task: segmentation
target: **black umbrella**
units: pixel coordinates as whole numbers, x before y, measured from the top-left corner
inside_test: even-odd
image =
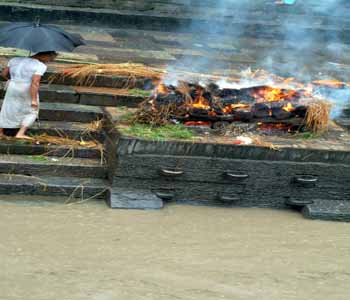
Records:
[[[56,51],[71,52],[77,47],[85,44],[83,38],[77,34],[71,34],[56,26],[40,24],[39,21],[35,23],[13,23],[0,28],[0,46],[5,47],[24,49],[34,53],[49,51]]]

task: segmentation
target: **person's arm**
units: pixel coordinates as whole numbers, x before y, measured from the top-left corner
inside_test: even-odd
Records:
[[[9,73],[10,75],[9,71],[9,67],[6,67],[2,70],[1,75],[4,79],[9,80]]]
[[[40,85],[41,77],[40,75],[33,75],[30,90],[32,102],[32,107],[36,109],[38,109],[38,94]]]

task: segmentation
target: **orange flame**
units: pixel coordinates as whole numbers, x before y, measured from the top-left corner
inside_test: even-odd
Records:
[[[169,94],[169,90],[168,89],[164,83],[160,83],[157,87],[156,89],[156,93],[158,94],[162,94],[167,95]]]
[[[290,112],[294,111],[294,107],[293,106],[289,101],[288,104],[282,107],[282,109],[288,112]]]
[[[247,108],[251,107],[247,104],[239,103],[237,104],[231,104],[227,106],[224,109],[223,107],[223,112],[225,113],[229,113],[236,109],[243,108]]]
[[[203,90],[199,90],[198,96],[195,98],[193,104],[192,102],[192,107],[200,109],[204,109],[206,110],[210,109],[210,106],[208,102],[203,96]]]
[[[210,127],[211,126],[211,122],[205,121],[188,121],[183,124],[186,126],[206,126]]]
[[[293,97],[297,96],[297,92],[293,90],[283,90],[280,88],[266,87],[264,87],[259,89],[251,94],[253,97],[257,99],[257,102],[274,102],[292,99]]]
[[[259,127],[258,126],[258,130],[263,131],[279,130],[283,130],[290,131],[292,127],[292,125],[281,123],[258,123]]]

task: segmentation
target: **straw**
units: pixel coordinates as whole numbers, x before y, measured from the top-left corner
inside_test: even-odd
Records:
[[[164,77],[165,71],[157,68],[147,66],[142,64],[130,63],[122,63],[120,64],[100,64],[82,65],[82,64],[71,66],[68,68],[63,70],[61,74],[58,75],[58,77],[63,79],[67,78],[72,78],[77,80],[77,85],[92,86],[94,85],[97,75],[107,75],[128,77],[131,82],[137,78],[149,78],[155,80],[159,80]],[[51,82],[52,81],[57,78],[57,74],[55,77],[51,78]]]
[[[324,100],[319,100],[309,103],[308,106],[307,111],[304,122],[307,129],[314,133],[321,133],[326,132],[328,128],[329,118],[330,120],[331,103],[328,102]]]

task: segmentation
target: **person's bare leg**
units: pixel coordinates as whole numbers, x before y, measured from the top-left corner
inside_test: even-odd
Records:
[[[16,133],[16,138],[27,139],[33,139],[25,134],[28,128],[26,127],[21,127],[17,134]]]

